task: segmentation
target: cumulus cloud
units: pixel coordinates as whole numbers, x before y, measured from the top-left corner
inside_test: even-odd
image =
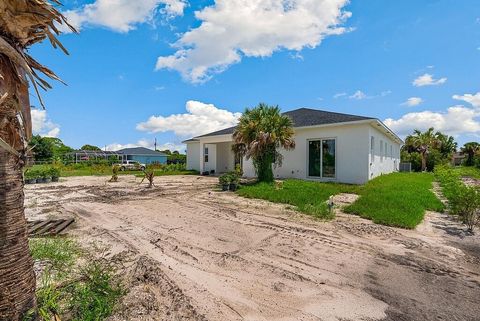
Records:
[[[65,11],[64,13],[69,23],[79,30],[85,25],[103,26],[115,31],[124,33],[129,31],[135,29],[136,25],[145,22],[151,22],[158,12],[167,16],[171,17],[183,15],[184,8],[187,4],[185,0],[97,0],[93,3],[87,4],[78,9]],[[60,29],[64,32],[70,31],[60,25]]]
[[[401,104],[410,107],[416,106],[421,104],[422,102],[423,104],[423,99],[419,97],[410,97],[403,103]]]
[[[172,131],[177,135],[182,137],[195,136],[234,126],[236,125],[242,113],[233,113],[227,110],[218,108],[212,104],[207,104],[197,101],[190,100],[186,104],[187,113],[181,114],[175,114],[168,116],[151,116],[148,120],[137,125],[137,130],[151,132],[151,133]]]
[[[33,135],[39,135],[45,137],[58,137],[60,130],[59,126],[55,124],[48,119],[46,110],[31,109],[32,129]]]
[[[480,91],[479,93],[473,94],[455,95],[451,98],[458,100],[461,100],[467,102],[476,108],[480,108]]]
[[[398,134],[404,136],[412,133],[413,129],[425,130],[432,127],[450,135],[456,136],[462,134],[480,134],[480,100],[480,92],[474,95],[466,94],[461,96],[457,95],[453,96],[454,99],[461,100],[469,103],[472,107],[467,107],[462,105],[458,105],[447,108],[445,112],[431,111],[427,111],[408,113],[398,119],[387,118],[384,123]]]
[[[350,0],[216,0],[214,4],[194,13],[196,18],[201,21],[199,26],[183,34],[177,42],[173,44],[177,51],[172,55],[159,57],[156,66],[156,70],[165,69],[178,71],[188,82],[199,83],[209,80],[214,74],[222,72],[231,65],[240,62],[243,56],[250,57],[269,57],[276,51],[284,49],[298,52],[305,48],[316,48],[326,36],[343,34],[350,29],[341,26],[352,14],[342,9]]]
[[[416,78],[412,83],[414,86],[419,87],[428,86],[439,85],[444,84],[447,80],[447,78],[445,77],[437,79],[434,79],[433,75],[426,73]]]
[[[113,143],[106,146],[107,151],[117,151],[121,149],[128,148],[139,147],[143,147],[151,149],[154,149],[154,141],[152,140],[141,139],[135,143],[121,144],[117,143]],[[184,153],[186,148],[184,144],[177,144],[168,142],[161,144],[157,144],[157,150],[163,150],[178,151]]]

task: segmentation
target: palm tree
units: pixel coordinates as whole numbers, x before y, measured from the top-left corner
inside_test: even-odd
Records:
[[[457,149],[457,141],[456,143],[454,137],[444,134],[438,131],[434,134],[439,144],[439,150],[441,154],[444,159],[451,159],[453,153],[455,153]]]
[[[23,170],[26,158],[28,142],[32,135],[29,95],[29,83],[35,90],[43,107],[43,103],[39,94],[38,87],[45,89],[52,87],[38,75],[42,73],[52,79],[60,80],[53,72],[34,60],[26,51],[30,46],[47,38],[55,48],[58,47],[67,52],[53,34],[60,34],[54,23],[64,23],[74,31],[59,11],[47,0],[1,0],[0,5],[0,165],[0,320],[21,320],[30,311],[35,308],[35,276],[33,270],[33,262],[29,253],[26,222],[24,215]],[[57,4],[57,0],[51,0]]]
[[[272,165],[281,165],[283,156],[278,151],[279,148],[290,150],[295,148],[294,133],[292,120],[288,116],[282,115],[278,106],[271,106],[261,103],[256,107],[251,109],[247,108],[241,117],[237,126],[233,134],[234,144],[232,148],[238,155],[244,156],[248,159],[252,159],[255,170],[259,181],[270,182],[274,180]]]
[[[465,165],[469,166],[473,166],[474,164],[474,159],[475,155],[480,149],[480,144],[476,142],[467,142],[469,143],[465,143],[461,150],[462,153],[467,154],[467,158],[465,162]]]
[[[434,133],[434,128],[429,128],[426,132],[422,132],[419,130],[414,130],[414,134],[407,137],[406,140],[406,145],[412,146],[421,156],[421,171],[425,171],[427,166],[427,157],[429,153],[432,148],[438,147],[439,143],[438,139]]]

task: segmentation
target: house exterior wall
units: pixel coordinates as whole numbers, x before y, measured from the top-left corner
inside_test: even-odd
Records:
[[[401,145],[390,137],[378,129],[370,125],[369,133],[370,139],[369,150],[370,148],[369,159],[369,180],[380,175],[390,173],[399,170],[400,158],[400,151]],[[372,137],[373,139],[373,149],[372,146]]]
[[[159,156],[139,155],[127,155],[127,159],[130,160],[137,161],[140,163],[148,165],[153,163],[162,164],[166,164],[168,156],[159,155]]]
[[[289,151],[281,150],[280,152],[283,156],[283,165],[274,169],[274,175],[278,178],[291,178],[306,179],[320,181],[330,181],[346,183],[359,184],[365,183],[368,179],[368,150],[369,124],[351,124],[353,125],[327,126],[295,129],[295,140],[296,146],[294,150]],[[336,139],[336,178],[321,178],[308,176],[308,141],[317,139]],[[251,177],[255,176],[254,169],[252,162],[244,160],[243,166],[244,176]]]
[[[200,143],[198,142],[187,142],[186,153],[186,169],[189,170],[193,170],[200,171]]]
[[[295,128],[295,137],[296,149],[289,151],[283,150],[279,151],[283,156],[283,164],[273,170],[276,178],[294,178],[321,181],[329,181],[356,184],[362,184],[379,175],[388,173],[398,170],[400,158],[400,144],[391,137],[375,127],[377,123],[367,122],[359,122],[312,127]],[[215,170],[217,174],[233,169],[234,155],[231,149],[232,139],[231,135],[201,137],[198,145],[187,143],[187,164],[197,165],[196,160],[188,160],[191,158],[199,160],[198,168],[190,167],[200,171]],[[330,178],[310,177],[308,172],[309,164],[308,149],[310,140],[320,140],[323,139],[334,139],[336,147],[335,160],[336,177]],[[244,158],[243,163],[244,177],[254,177],[255,173],[252,161]],[[209,147],[209,163],[203,163],[203,147]],[[374,154],[372,159],[370,148],[371,137],[374,137]],[[387,146],[387,153],[385,157],[385,142]],[[382,140],[382,148],[379,147]],[[381,149],[383,154],[379,155]]]
[[[233,143],[229,142],[224,142],[216,144],[216,173],[223,173],[235,170],[234,169],[234,163],[235,161],[234,154],[231,148]]]

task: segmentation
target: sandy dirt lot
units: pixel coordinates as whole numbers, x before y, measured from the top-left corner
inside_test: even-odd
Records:
[[[480,238],[466,234],[462,226],[448,219],[447,214],[427,213],[425,221],[414,232],[377,225],[355,216],[343,214],[338,208],[337,218],[331,222],[318,222],[285,206],[258,200],[243,199],[232,193],[216,191],[216,178],[189,176],[157,177],[155,189],[148,189],[132,176],[121,176],[119,183],[106,183],[107,177],[78,177],[63,179],[57,184],[26,186],[26,212],[29,219],[49,217],[76,217],[75,227],[69,231],[85,243],[95,242],[109,248],[107,255],[125,267],[124,277],[129,291],[111,320],[209,320],[213,321],[242,320],[260,321],[267,320],[328,320],[413,320],[417,321],[440,320],[480,320]],[[336,204],[352,202],[355,195],[336,196]]]

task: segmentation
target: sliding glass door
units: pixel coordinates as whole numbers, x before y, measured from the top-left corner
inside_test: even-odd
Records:
[[[308,176],[312,177],[327,178],[336,178],[336,139],[320,139],[318,140],[308,140]]]

